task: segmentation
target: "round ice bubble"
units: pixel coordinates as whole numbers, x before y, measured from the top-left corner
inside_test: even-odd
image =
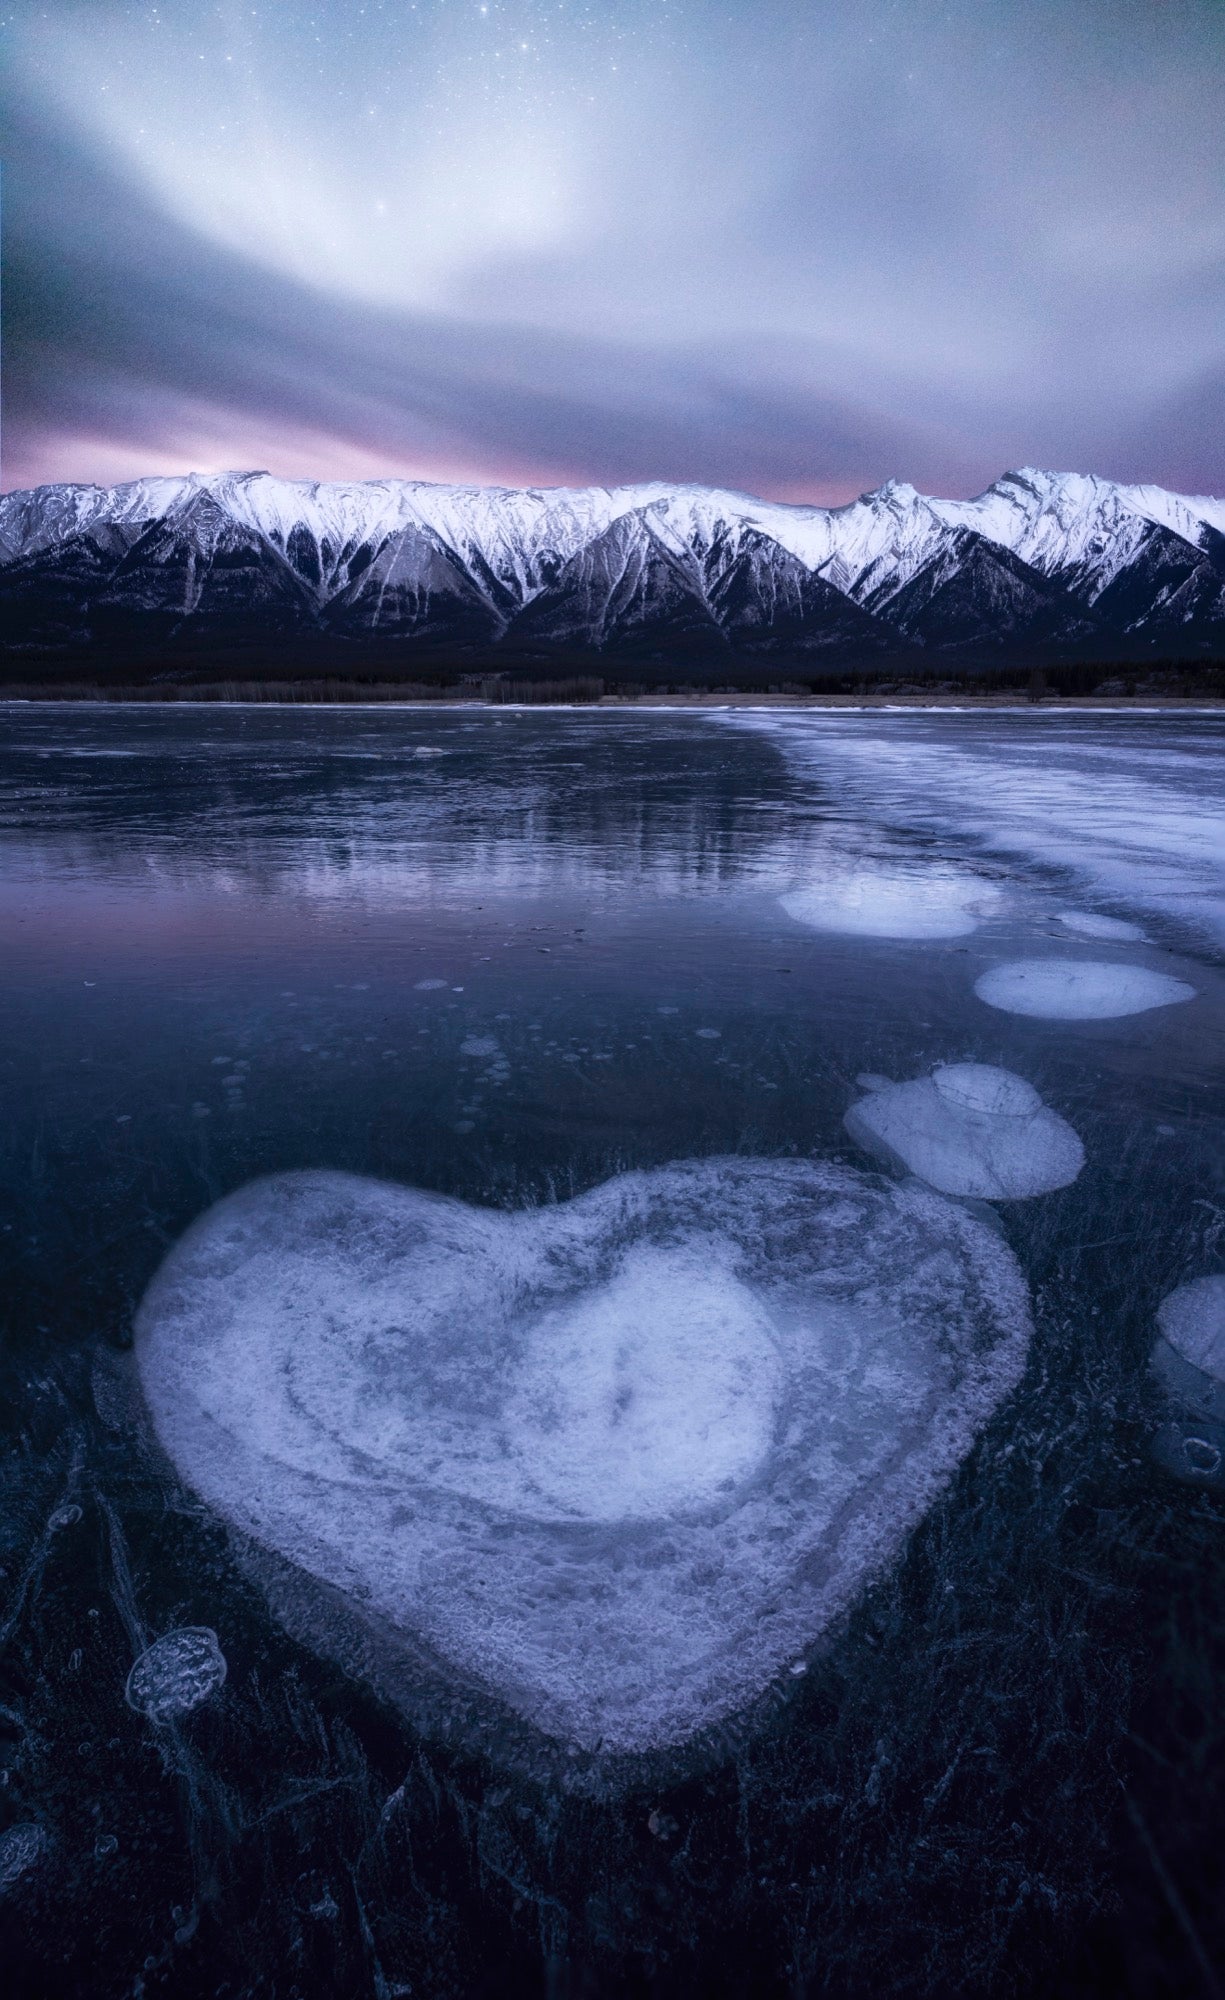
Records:
[[[1042,1099],[1034,1087],[1009,1071],[985,1064],[965,1062],[938,1066],[932,1073],[932,1081],[938,1095],[944,1103],[965,1112],[986,1114],[995,1117],[1030,1118],[1042,1108]]]
[[[215,1632],[206,1627],[179,1627],[164,1634],[140,1655],[129,1672],[125,1693],[129,1705],[155,1722],[167,1721],[192,1711],[215,1693],[226,1680],[227,1665]]]
[[[984,1199],[1022,1199],[1066,1186],[1076,1179],[1084,1163],[1083,1145],[1071,1125],[1043,1105],[1040,1094],[1024,1079],[1000,1068],[975,1062],[940,1066],[930,1076],[875,1090],[849,1108],[844,1123],[857,1143],[892,1164],[902,1165],[945,1194]]]
[[[1078,936],[1122,942],[1144,942],[1146,934],[1139,925],[1097,913],[1066,910],[1056,912],[1056,920]]]
[[[813,1161],[713,1159],[624,1175],[569,1203],[508,1214],[343,1174],[290,1174],[255,1183],[209,1210],[172,1252],[144,1299],[136,1327],[139,1374],[158,1435],[184,1478],[246,1538],[238,1544],[294,1633],[361,1672],[421,1722],[463,1703],[492,1718],[510,1711],[548,1737],[608,1755],[676,1745],[750,1703],[796,1663],[900,1546],[1022,1370],[1030,1327],[1025,1283],[1006,1244],[968,1211],[913,1182],[901,1187]]]
[[[834,869],[820,881],[783,895],[779,900],[786,913],[796,921],[816,930],[872,937],[915,940],[946,938],[968,934],[1000,904],[999,893],[979,877],[938,866],[907,868],[866,866]]]
[[[1191,1365],[1225,1382],[1225,1275],[1209,1275],[1192,1281],[1178,1288],[1163,1301],[1158,1311],[1158,1322],[1166,1341]]]
[[[1062,1020],[1118,1018],[1193,999],[1196,989],[1190,984],[1147,968],[1087,960],[1035,959],[1006,962],[992,968],[975,981],[975,993],[987,1004],[1002,1011],[1035,1018]]]

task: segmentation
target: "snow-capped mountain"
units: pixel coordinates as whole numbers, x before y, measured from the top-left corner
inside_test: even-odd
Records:
[[[901,655],[988,658],[1022,650],[1051,654],[1196,653],[1225,650],[1225,502],[1025,468],[965,502],[929,498],[896,481],[836,510],[765,502],[738,493],[688,486],[510,490],[385,480],[348,484],[291,483],[261,472],[148,479],[113,488],[58,484],[0,497],[0,594],[7,656],[141,649],[203,651],[333,640],[342,651],[373,642],[398,649],[520,652],[828,662]]]

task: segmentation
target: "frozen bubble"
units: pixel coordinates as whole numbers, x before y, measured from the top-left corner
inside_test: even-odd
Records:
[[[888,866],[835,869],[822,881],[781,896],[781,907],[796,921],[822,931],[895,939],[932,939],[966,935],[999,906],[1000,893],[978,877],[938,865],[909,869]]]
[[[740,1159],[701,1160],[619,1177],[568,1203],[510,1214],[344,1174],[297,1173],[260,1180],[209,1210],[173,1251],[144,1298],[137,1331],[138,1369],[155,1428],[184,1478],[238,1530],[327,1587],[344,1620],[270,1580],[274,1603],[324,1651],[360,1658],[382,1688],[420,1715],[421,1679],[447,1672],[473,1700],[486,1694],[568,1745],[628,1753],[682,1741],[754,1699],[814,1642],[901,1545],[1022,1369],[1029,1333],[1027,1292],[1012,1254],[993,1228],[914,1181],[894,1188],[840,1166]]]
[[[527,1481],[560,1516],[594,1519],[644,1518],[713,1503],[756,1470],[769,1451],[781,1383],[779,1358],[768,1320],[751,1293],[727,1273],[711,1274],[695,1256],[646,1247],[630,1252],[612,1280],[583,1293],[574,1304],[543,1317],[530,1333],[507,1411],[506,1430]],[[669,1337],[661,1342],[655,1321],[661,1298],[674,1301]]]
[[[445,989],[448,984],[447,980],[440,978],[423,978],[414,983],[414,991],[436,991]]]
[[[493,1036],[473,1035],[466,1037],[460,1044],[460,1054],[469,1057],[495,1057],[501,1054],[500,1044]]]
[[[1096,913],[1064,910],[1056,913],[1057,921],[1079,936],[1123,942],[1145,942],[1145,934],[1141,927],[1133,923]]]
[[[1184,981],[1141,967],[1084,960],[1034,959],[1007,962],[993,967],[976,980],[974,990],[983,1002],[1000,1010],[1036,1018],[1067,1020],[1117,1018],[1188,1000],[1195,996],[1196,989]]]
[[[139,1656],[129,1674],[124,1693],[130,1706],[157,1723],[190,1712],[212,1696],[226,1680],[227,1664],[214,1631],[205,1627],[179,1627],[163,1635]]]
[[[7,1891],[40,1860],[48,1844],[44,1829],[36,1822],[23,1822],[10,1826],[0,1837],[0,1893]]]
[[[1158,1312],[1158,1321],[1164,1338],[1188,1363],[1221,1381],[1225,1381],[1225,1276],[1209,1275],[1192,1281],[1178,1288],[1163,1301]]]
[[[1071,1184],[1084,1164],[1084,1148],[1072,1127],[1046,1106],[1030,1083],[1006,1070],[974,1062],[942,1065],[930,1076],[876,1090],[853,1105],[844,1118],[848,1132],[861,1145],[892,1163],[903,1165],[946,1194],[983,1199],[1021,1199]]]

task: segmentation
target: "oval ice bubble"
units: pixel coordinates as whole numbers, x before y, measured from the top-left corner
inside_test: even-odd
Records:
[[[227,1665],[215,1632],[207,1627],[179,1627],[161,1636],[138,1657],[128,1674],[125,1695],[129,1705],[155,1722],[167,1721],[190,1712],[216,1693],[226,1679]]]
[[[295,1635],[360,1673],[424,1727],[462,1707],[502,1731],[508,1712],[544,1737],[614,1756],[678,1745],[753,1702],[816,1642],[902,1544],[1022,1370],[1030,1332],[1026,1286],[997,1232],[938,1193],[804,1160],[712,1159],[620,1176],[567,1203],[509,1213],[338,1173],[287,1174],[256,1183],[209,1210],[172,1252],[144,1298],[136,1327],[136,1364],[156,1432],[180,1473],[239,1533],[235,1546]]]
[[[886,939],[913,940],[948,938],[968,934],[1000,904],[1000,893],[978,877],[939,867],[907,869],[865,866],[853,869],[835,869],[818,882],[790,891],[779,898],[782,908],[795,921],[821,931]]]
[[[1158,1311],[1158,1324],[1166,1340],[1185,1361],[1225,1383],[1225,1275],[1208,1275],[1182,1285],[1164,1299]]]
[[[975,981],[974,991],[983,1002],[999,1010],[1033,1018],[1057,1020],[1114,1019],[1194,999],[1197,990],[1187,982],[1141,967],[1086,960],[1028,959],[1003,963],[990,969]]]
[[[1076,1179],[1084,1163],[1084,1149],[1072,1126],[1044,1105],[1038,1092],[1022,1078],[1000,1068],[975,1062],[940,1066],[930,1076],[876,1090],[853,1105],[845,1116],[846,1129],[861,1146],[892,1164],[902,1165],[945,1194],[983,1199],[1026,1198],[1066,1186]]]
[[[1159,1335],[1150,1358],[1153,1371],[1167,1393],[1167,1415],[1153,1439],[1155,1457],[1177,1476],[1199,1485],[1219,1485],[1225,1472],[1225,1275],[1208,1275],[1183,1284],[1162,1301],[1157,1314]]]
[[[1074,910],[1063,910],[1056,913],[1056,920],[1074,934],[1089,938],[1122,942],[1146,942],[1146,935],[1139,925],[1094,912],[1082,912]]]

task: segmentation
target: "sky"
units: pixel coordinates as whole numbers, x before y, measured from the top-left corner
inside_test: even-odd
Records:
[[[692,480],[784,499],[839,503],[896,476],[930,492],[968,496],[1022,463],[1225,494],[1225,0],[335,0],[136,5],[124,0],[0,0],[4,47],[3,486],[251,467],[303,478],[413,477],[526,485]]]

